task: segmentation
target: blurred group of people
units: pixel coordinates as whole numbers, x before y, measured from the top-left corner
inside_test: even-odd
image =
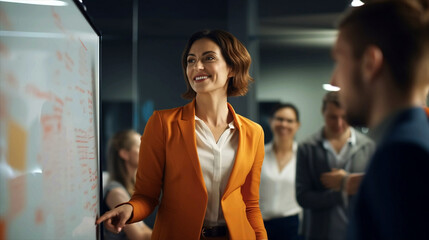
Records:
[[[237,114],[227,101],[228,97],[245,95],[252,79],[249,74],[251,58],[245,47],[231,34],[222,30],[204,30],[191,35],[183,53],[182,63],[187,91],[183,97],[191,100],[189,104],[174,109],[155,111],[149,120],[142,136],[132,131],[121,132],[113,137],[109,146],[109,168],[111,180],[105,188],[105,201],[107,212],[97,220],[116,236],[121,233],[130,239],[203,239],[213,240],[228,239],[307,239],[311,240],[370,239],[429,239],[429,219],[426,215],[429,211],[429,192],[425,187],[428,182],[426,175],[429,168],[429,110],[423,107],[429,88],[429,3],[422,0],[379,0],[347,11],[339,22],[339,32],[332,54],[336,64],[330,84],[340,87],[340,92],[329,92],[323,97],[321,112],[325,123],[320,130],[298,143],[294,138],[300,126],[300,116],[297,107],[291,103],[280,104],[273,109],[269,122],[273,137],[272,141],[264,146],[264,133],[259,125]],[[158,204],[159,208],[153,231],[142,222]],[[351,126],[370,127],[369,137]]]

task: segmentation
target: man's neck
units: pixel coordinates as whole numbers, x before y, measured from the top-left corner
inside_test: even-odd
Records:
[[[379,85],[374,87],[374,89],[377,93],[373,100],[372,107],[369,111],[369,118],[368,125],[371,129],[379,125],[385,119],[396,112],[407,108],[421,106],[421,89],[415,88],[407,93],[402,92],[399,88],[394,86],[385,84],[383,85]]]
[[[335,134],[328,131],[327,130],[325,126],[324,132],[324,136],[326,140],[328,140],[337,153],[338,153],[347,142],[351,135],[351,131],[349,126],[344,132],[343,132],[339,134]]]
[[[338,141],[342,140],[346,140],[350,137],[351,133],[350,131],[350,127],[349,127],[344,131],[340,133],[336,133],[330,132],[325,126],[324,131],[324,135],[325,139],[329,140],[329,141],[333,140]]]

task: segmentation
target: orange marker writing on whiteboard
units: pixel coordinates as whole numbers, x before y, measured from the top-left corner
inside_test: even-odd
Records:
[[[4,219],[0,218],[0,240],[6,240],[6,223]]]

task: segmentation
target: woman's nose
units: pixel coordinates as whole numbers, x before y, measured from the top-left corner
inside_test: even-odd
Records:
[[[197,60],[195,64],[195,67],[198,69],[204,69],[204,64],[199,60]]]

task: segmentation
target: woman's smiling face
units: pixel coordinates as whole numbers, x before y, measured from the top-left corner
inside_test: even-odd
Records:
[[[222,55],[220,47],[216,43],[211,40],[206,38],[202,38],[194,42],[189,51],[187,58],[187,65],[186,72],[189,83],[193,90],[198,94],[210,94],[217,93],[227,96],[228,80],[231,76],[231,69],[227,64]]]

